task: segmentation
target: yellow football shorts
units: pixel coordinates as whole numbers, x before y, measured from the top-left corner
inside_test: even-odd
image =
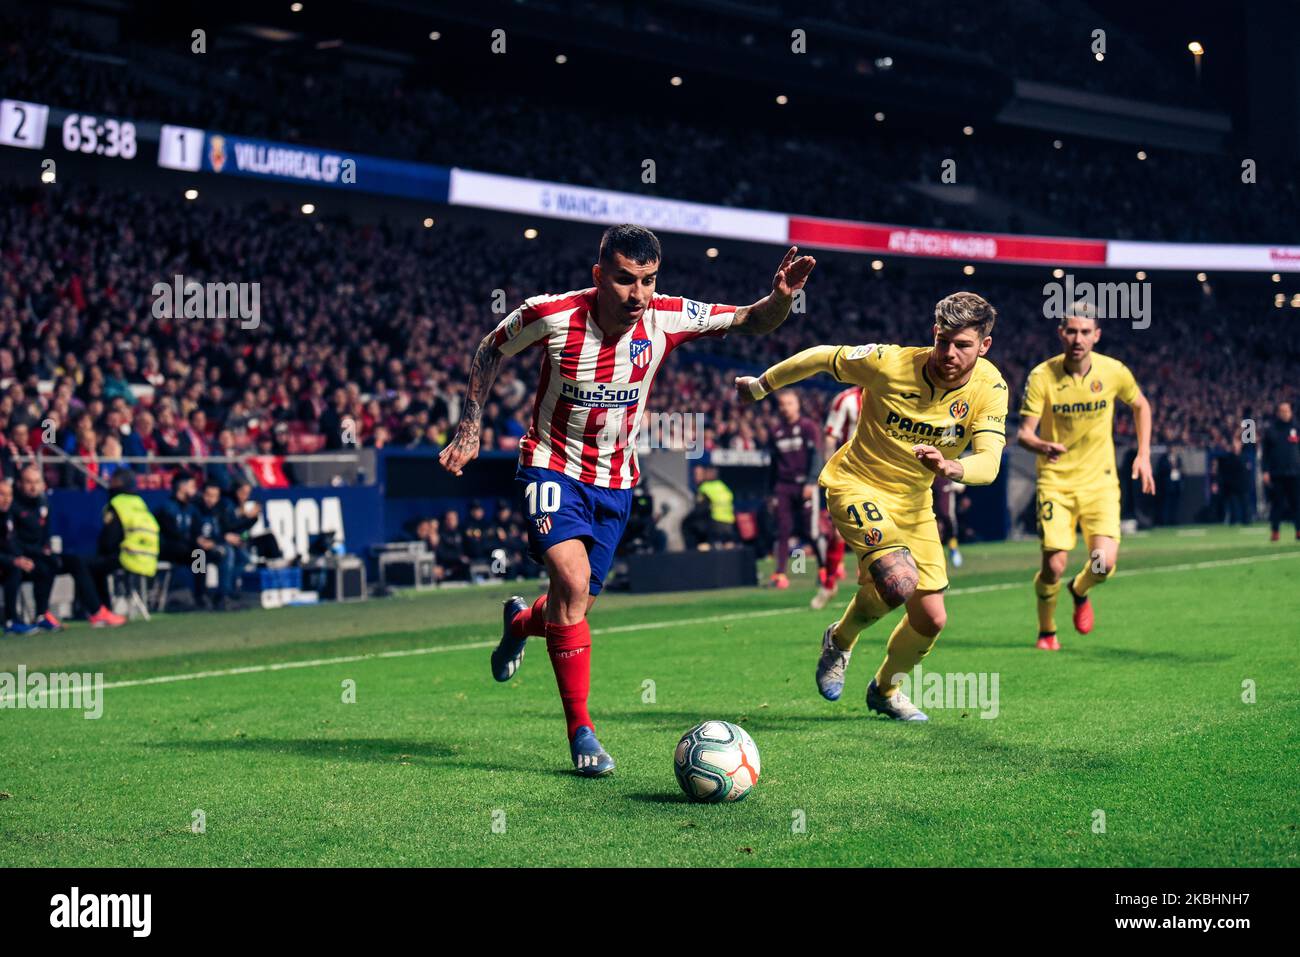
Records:
[[[827,507],[836,529],[858,558],[860,580],[869,580],[868,565],[890,551],[906,548],[910,552],[919,572],[918,590],[940,591],[948,587],[945,552],[932,508],[904,502],[865,485],[826,487]]]
[[[1120,537],[1120,489],[1115,485],[1108,488],[1076,491],[1038,487],[1037,493],[1037,526],[1042,548],[1047,551],[1071,551],[1076,544],[1076,528],[1080,528],[1086,545],[1095,536],[1106,536],[1118,541]]]

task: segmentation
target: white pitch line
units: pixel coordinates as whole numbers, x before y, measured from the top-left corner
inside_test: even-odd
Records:
[[[393,650],[373,653],[276,663],[104,683],[102,690],[163,684],[211,678],[273,672],[292,669],[326,666],[367,660],[416,656],[495,647],[497,640],[490,640],[455,645]],[[697,624],[705,624],[789,614],[808,610],[806,604],[794,607],[746,612],[591,629],[593,635],[633,632]],[[1188,571],[1300,558],[1300,551],[1281,554],[1206,561],[1132,570],[1121,573],[1121,577]],[[1027,581],[1019,581],[951,589],[945,594],[955,596],[1027,588]],[[16,693],[0,697],[0,704],[15,701]],[[49,692],[37,692],[41,697]]]

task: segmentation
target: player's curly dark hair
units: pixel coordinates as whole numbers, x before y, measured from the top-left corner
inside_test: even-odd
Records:
[[[613,264],[615,252],[620,254],[638,265],[661,261],[661,247],[658,238],[650,229],[634,224],[619,224],[606,229],[601,239],[599,250],[599,262],[603,264]]]

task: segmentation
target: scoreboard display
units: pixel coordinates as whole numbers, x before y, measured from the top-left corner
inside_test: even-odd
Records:
[[[42,104],[4,98],[0,103],[0,145],[33,150],[48,150],[50,156],[58,156],[60,146],[63,151],[120,160],[135,160],[140,153],[142,142],[159,141],[158,165],[170,169],[200,171],[205,134],[203,130],[184,127],[135,122],[129,119],[96,113],[68,111]]]
[[[148,121],[136,121],[95,111],[74,111],[32,102],[0,98],[0,146],[42,151],[47,159],[71,153],[126,162],[153,164],[160,168],[184,172],[245,177],[326,188],[347,189],[441,203],[449,201],[452,170],[447,167],[344,152],[302,144],[278,142],[213,130]]]
[[[176,170],[197,171],[201,169],[205,133],[202,129],[164,125],[160,130],[159,143],[158,164],[163,167]]]
[[[131,121],[70,112],[62,120],[62,146],[69,151],[100,155],[111,158],[133,159],[137,153],[136,125]]]
[[[49,106],[15,100],[0,100],[0,144],[15,147],[38,150],[44,148],[49,112]]]
[[[68,110],[43,104],[0,97],[0,145],[42,152],[47,160],[70,153],[160,167],[183,172],[245,177],[314,186],[345,189],[445,203],[450,193],[451,170],[445,167],[337,151],[301,144],[284,143],[198,128],[124,118],[93,111]]]
[[[60,145],[65,151],[128,160],[134,159],[138,152],[137,125],[129,119],[55,109],[43,104],[7,99],[0,101],[0,145],[36,150],[50,149],[55,152]],[[59,134],[52,140],[48,135],[51,127],[57,128]]]

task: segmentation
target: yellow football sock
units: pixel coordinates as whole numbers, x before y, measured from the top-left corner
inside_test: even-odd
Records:
[[[861,632],[890,611],[889,607],[881,597],[873,583],[870,582],[859,587],[832,633],[832,641],[842,650],[851,651]]]
[[[898,686],[892,679],[896,676],[909,673],[930,651],[938,636],[925,636],[912,627],[906,613],[892,632],[887,648],[887,653],[876,675],[877,688],[887,696],[896,691]]]
[[[1034,577],[1034,588],[1037,598],[1037,609],[1040,633],[1055,633],[1056,629],[1054,616],[1058,595],[1061,585],[1059,580],[1053,583],[1043,582],[1041,570]]]
[[[1075,594],[1081,597],[1085,596],[1091,588],[1098,584],[1105,582],[1109,576],[1095,573],[1091,562],[1088,562],[1072,581],[1072,587]]]

